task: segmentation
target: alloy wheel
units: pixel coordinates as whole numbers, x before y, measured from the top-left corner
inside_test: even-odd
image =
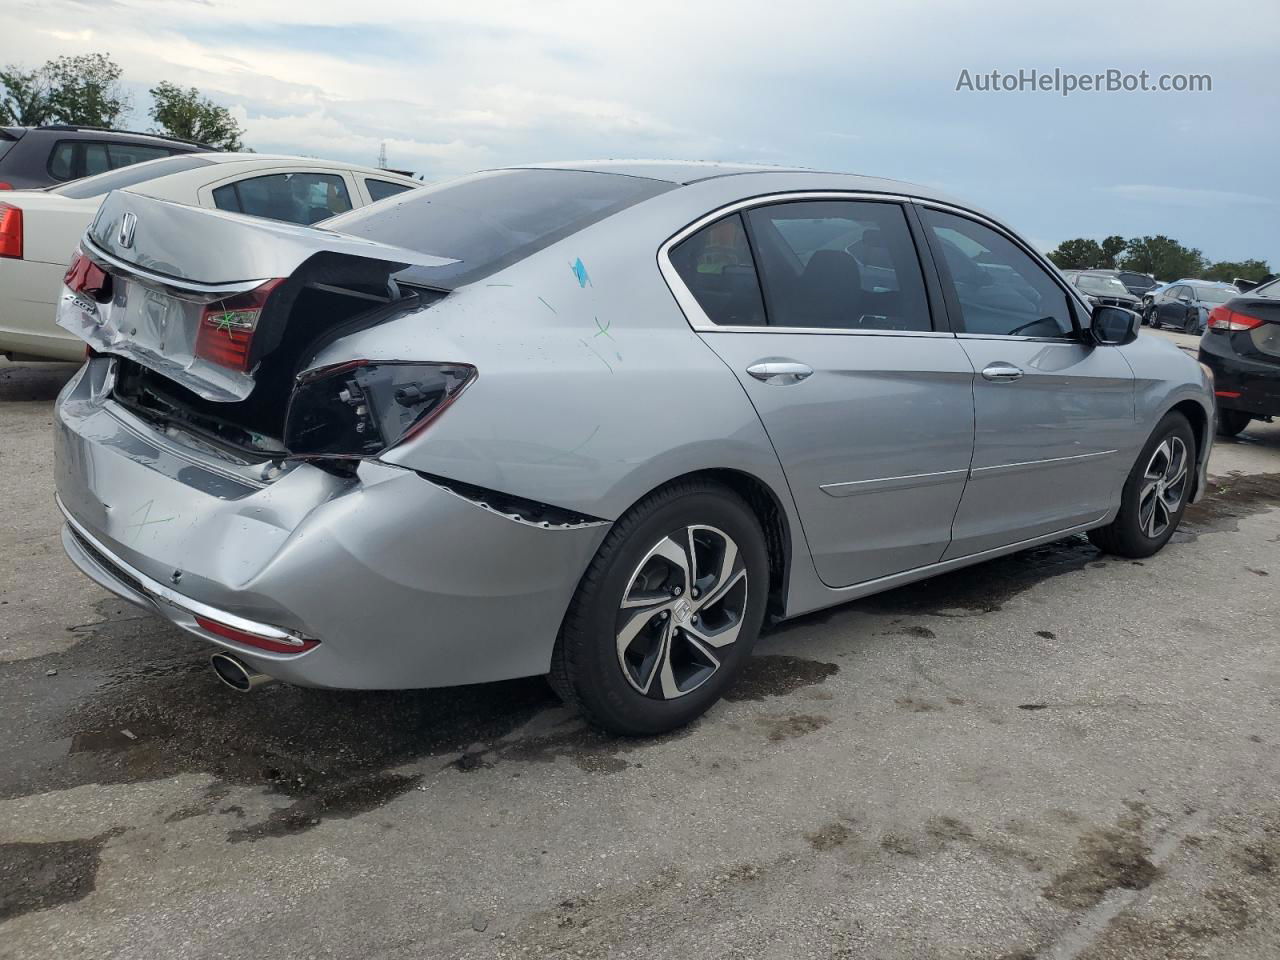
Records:
[[[616,624],[617,659],[628,682],[637,692],[656,699],[671,700],[688,694],[704,684],[719,670],[725,652],[738,638],[747,606],[748,578],[745,562],[734,540],[719,528],[693,524],[666,535],[649,550],[630,577],[619,608]]]
[[[1163,535],[1182,504],[1189,478],[1187,446],[1180,437],[1172,436],[1167,438],[1156,448],[1146,468],[1139,498],[1138,516],[1140,529],[1149,538],[1156,539]]]

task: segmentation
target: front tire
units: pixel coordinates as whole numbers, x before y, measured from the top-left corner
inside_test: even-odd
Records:
[[[676,482],[648,496],[617,521],[583,575],[557,640],[548,681],[566,703],[577,707],[595,725],[620,735],[641,736],[663,733],[688,724],[718,701],[750,654],[763,621],[769,587],[768,551],[759,520],[740,496],[720,484],[704,481]]]
[[[1175,532],[1190,499],[1196,460],[1195,437],[1189,422],[1181,413],[1171,412],[1164,417],[1150,437],[1130,472],[1123,489],[1120,511],[1110,525],[1089,531],[1088,537],[1101,551],[1129,558],[1145,558],[1158,552]]]
[[[1235,410],[1219,409],[1217,413],[1216,429],[1218,434],[1225,437],[1235,437],[1245,429],[1253,419],[1251,415],[1243,411]]]

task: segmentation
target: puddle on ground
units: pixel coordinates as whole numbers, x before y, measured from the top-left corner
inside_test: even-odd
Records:
[[[724,695],[724,699],[730,701],[758,701],[766,698],[786,695],[802,687],[820,683],[839,671],[837,664],[784,655],[757,655],[748,660],[742,672]]]
[[[63,841],[0,843],[0,923],[29,912],[46,909],[82,899],[95,889],[101,849],[107,840],[123,831],[116,829],[93,838]]]
[[[79,364],[73,363],[23,363],[6,365],[0,372],[0,402],[52,402],[64,385],[79,370]]]
[[[1179,528],[1171,542],[1185,542],[1194,540],[1200,533],[1237,530],[1239,520],[1271,508],[1280,507],[1280,473],[1245,475],[1241,474],[1210,478],[1208,494],[1201,502],[1188,505]]]

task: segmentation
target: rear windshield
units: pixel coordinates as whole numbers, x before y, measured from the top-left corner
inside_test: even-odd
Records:
[[[524,169],[481,172],[431,187],[416,189],[372,206],[334,217],[324,222],[324,228],[458,261],[439,267],[413,267],[398,275],[401,279],[447,290],[480,279],[627,207],[673,188],[674,183],[613,174],[547,169]]]
[[[74,199],[84,199],[105,194],[113,190],[129,187],[158,177],[170,175],[212,163],[197,154],[184,154],[131,165],[92,177],[86,177],[47,191]]]
[[[1128,290],[1118,279],[1108,276],[1081,274],[1076,281],[1077,287],[1087,293],[1106,296],[1128,296]]]
[[[1233,288],[1228,288],[1201,286],[1195,286],[1195,291],[1197,299],[1207,302],[1216,303],[1224,303],[1238,295],[1238,291]]]
[[[1280,298],[1280,279],[1276,279],[1259,286],[1248,292],[1250,296],[1257,296],[1273,298]]]

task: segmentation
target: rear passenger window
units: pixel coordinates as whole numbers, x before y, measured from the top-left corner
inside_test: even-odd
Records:
[[[116,169],[138,163],[171,156],[173,152],[163,147],[141,144],[114,143],[108,143],[107,148],[111,169]]]
[[[703,228],[670,250],[670,259],[681,279],[712,323],[731,326],[759,326],[766,322],[755,266],[741,216],[733,214]]]
[[[946,268],[960,309],[963,332],[980,334],[1054,338],[1072,335],[1074,326],[1067,295],[1041,266],[1019,247],[1001,234],[972,220],[926,208],[922,211]]]
[[[58,180],[63,181],[73,179],[77,175],[73,173],[75,162],[75,143],[70,141],[61,141],[56,143],[49,160],[48,169],[51,176]]]
[[[748,215],[770,326],[846,329],[925,331],[932,327],[920,263],[901,207],[890,203],[833,200],[780,203],[752,209]]]
[[[344,179],[338,175],[301,172],[254,177],[217,188],[213,191],[214,205],[220,209],[271,219],[309,225],[352,208]]]
[[[371,199],[374,202],[396,195],[412,188],[409,185],[387,181],[367,178],[365,184]]]

